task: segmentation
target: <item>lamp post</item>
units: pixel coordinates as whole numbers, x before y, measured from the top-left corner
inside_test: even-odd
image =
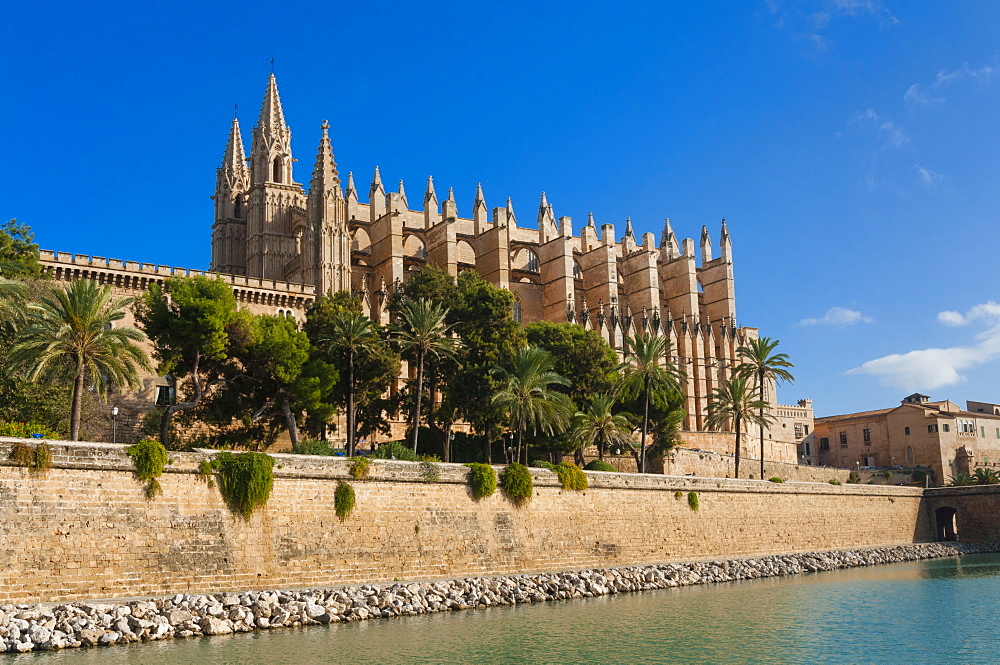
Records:
[[[111,410],[112,430],[112,444],[116,443],[116,433],[117,417],[119,413],[119,409],[117,406],[113,406]]]

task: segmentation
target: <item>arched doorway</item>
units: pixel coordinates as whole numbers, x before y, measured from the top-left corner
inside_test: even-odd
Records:
[[[957,512],[955,508],[949,507],[938,507],[935,512],[935,540],[939,542],[944,541],[955,541],[958,539],[957,518]]]

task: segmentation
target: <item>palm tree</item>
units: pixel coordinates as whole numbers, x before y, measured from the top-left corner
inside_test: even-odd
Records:
[[[553,385],[570,386],[569,380],[554,371],[554,359],[548,351],[535,347],[525,347],[517,352],[512,372],[496,366],[492,371],[503,386],[492,396],[492,403],[507,415],[517,440],[517,459],[521,459],[521,451],[524,450],[524,463],[527,464],[527,448],[522,445],[524,432],[529,429],[535,434],[540,430],[552,436],[568,426],[573,408],[572,403],[566,395],[552,388]]]
[[[613,414],[612,410],[616,401],[613,396],[605,393],[600,393],[593,396],[586,410],[575,414],[571,437],[584,448],[593,445],[597,446],[599,459],[603,460],[605,449],[615,446],[634,448],[633,434],[634,426],[625,413]]]
[[[758,397],[764,404],[759,410],[759,415],[763,416],[764,410],[769,408],[765,391],[768,382],[794,381],[794,378],[787,368],[795,367],[789,360],[787,354],[773,352],[780,342],[767,337],[750,339],[747,344],[738,348],[737,353],[741,359],[741,363],[737,368],[737,372],[744,373],[755,378]],[[760,423],[760,468],[761,478],[764,478],[764,425]]]
[[[109,387],[139,389],[142,385],[138,370],[151,371],[152,367],[145,351],[137,345],[147,339],[143,333],[133,327],[114,327],[114,323],[123,319],[133,298],[112,299],[112,289],[90,280],[80,280],[55,291],[28,307],[27,321],[17,344],[11,350],[10,361],[12,366],[25,370],[29,380],[44,380],[73,379],[73,393],[70,423],[70,439],[76,441],[79,437],[82,401],[87,384],[102,398],[106,400]]]
[[[651,399],[655,394],[680,391],[684,373],[670,361],[671,343],[668,337],[643,333],[637,333],[634,337],[625,337],[625,361],[618,368],[622,376],[620,391],[637,395],[641,394],[644,407],[640,448],[639,473],[645,473],[646,444],[649,426],[649,407]]]
[[[319,341],[331,343],[335,349],[346,351],[347,361],[346,401],[347,405],[347,454],[352,457],[355,451],[356,417],[355,397],[356,393],[355,378],[355,357],[358,352],[370,347],[379,339],[373,323],[367,316],[339,310],[331,319],[332,335]]]
[[[19,324],[23,322],[25,313],[24,302],[27,291],[26,285],[22,282],[0,277],[0,324],[16,329]]]
[[[440,359],[454,357],[457,345],[456,340],[449,336],[451,325],[444,323],[448,309],[424,299],[404,302],[400,307],[401,324],[394,327],[395,338],[402,352],[414,354],[417,364],[417,379],[414,415],[413,450],[417,451],[425,361],[429,358]]]
[[[969,486],[977,484],[975,477],[964,473],[957,473],[949,478],[948,486]]]
[[[983,485],[1000,484],[1000,475],[994,470],[980,467],[975,469],[973,476],[976,484]]]
[[[774,421],[773,417],[764,413],[765,402],[759,399],[753,389],[748,383],[750,379],[747,375],[737,373],[714,390],[708,404],[709,413],[706,424],[709,429],[721,430],[731,423],[735,432],[735,469],[734,476],[738,479],[741,456],[741,434],[744,423],[766,426]]]

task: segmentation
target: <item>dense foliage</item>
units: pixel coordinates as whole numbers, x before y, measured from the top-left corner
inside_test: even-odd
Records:
[[[354,488],[349,484],[343,481],[338,481],[334,496],[334,502],[335,512],[337,516],[341,521],[345,521],[354,510],[356,502],[356,496]]]
[[[247,452],[235,454],[227,452],[220,452],[214,461],[218,469],[220,490],[233,511],[245,519],[249,519],[255,510],[266,505],[273,487],[273,467],[276,461],[271,456],[256,452]]]
[[[158,480],[168,462],[168,455],[164,446],[158,441],[150,439],[144,439],[126,449],[126,453],[131,457],[135,468],[135,475],[138,480],[147,481],[146,497],[150,498],[162,492]]]
[[[476,463],[471,463],[467,465],[470,470],[468,476],[468,481],[472,491],[473,496],[478,499],[487,498],[493,495],[498,485],[498,481],[496,473],[492,466],[488,464]]]
[[[602,460],[596,459],[590,462],[585,466],[585,470],[609,472],[616,472],[617,470],[614,466]]]
[[[519,463],[512,463],[503,472],[500,477],[500,485],[509,499],[515,503],[523,503],[529,501],[533,495],[533,479],[529,468]]]
[[[553,466],[552,469],[559,477],[563,488],[567,490],[580,491],[586,490],[590,484],[587,477],[576,464],[562,463]]]

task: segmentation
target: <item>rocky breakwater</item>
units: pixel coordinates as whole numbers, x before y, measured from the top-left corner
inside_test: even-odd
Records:
[[[0,605],[0,651],[21,652],[85,646],[102,646],[159,639],[247,632],[283,627],[346,622],[493,606],[538,602],[814,572],[953,556],[964,553],[1000,552],[1000,545],[934,544],[795,554],[713,561],[666,564],[531,575],[521,575],[416,583],[399,583],[294,591],[263,591],[201,595],[179,594],[170,597],[121,603],[77,603],[57,605]]]

